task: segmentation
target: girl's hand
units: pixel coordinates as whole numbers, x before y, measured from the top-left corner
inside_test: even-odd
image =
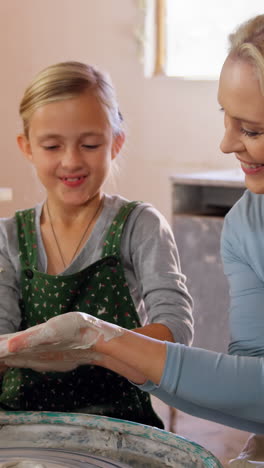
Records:
[[[38,353],[18,353],[5,358],[5,364],[10,367],[29,368],[39,372],[67,372],[72,370],[81,365],[92,364],[99,364],[100,358],[100,354],[86,349],[84,350],[58,351],[54,351]]]

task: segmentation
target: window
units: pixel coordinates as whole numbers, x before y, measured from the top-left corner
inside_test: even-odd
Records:
[[[214,0],[147,0],[146,4],[145,41],[145,67],[146,75],[159,74],[190,79],[218,79],[220,69],[227,54],[228,36],[239,24],[256,15],[264,13],[264,5],[263,0],[224,0],[218,1]]]

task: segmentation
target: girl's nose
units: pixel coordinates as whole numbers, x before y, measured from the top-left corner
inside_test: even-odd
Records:
[[[64,167],[75,167],[81,165],[81,161],[80,154],[78,148],[76,148],[70,147],[72,148],[67,148],[65,151],[61,162]]]

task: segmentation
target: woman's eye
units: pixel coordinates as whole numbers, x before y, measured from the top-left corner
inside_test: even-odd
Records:
[[[241,130],[240,128],[241,133],[249,137],[255,137],[260,135],[264,133],[263,132],[259,132],[251,131],[245,129],[241,127]]]

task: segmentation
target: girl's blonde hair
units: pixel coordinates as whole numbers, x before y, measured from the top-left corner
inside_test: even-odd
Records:
[[[230,34],[229,39],[230,47],[229,52],[229,56],[245,59],[254,65],[257,71],[262,92],[264,96],[264,14],[252,18],[249,20],[241,24],[234,33]]]
[[[54,64],[41,71],[33,80],[27,88],[21,101],[19,111],[23,122],[24,132],[27,137],[31,118],[36,109],[44,105],[52,102],[64,100],[76,97],[86,91],[91,92],[99,101],[106,110],[107,117],[115,135],[122,133],[122,117],[119,111],[115,92],[109,77],[92,66],[79,62],[71,61]]]

